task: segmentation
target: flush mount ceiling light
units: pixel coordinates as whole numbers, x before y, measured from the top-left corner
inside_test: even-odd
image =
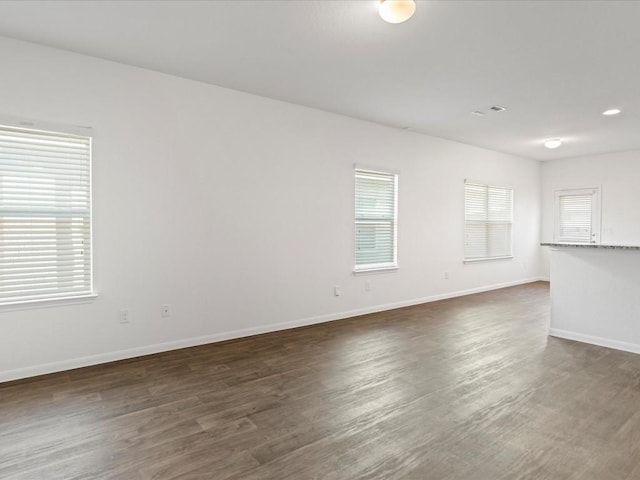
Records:
[[[548,139],[543,142],[543,144],[546,148],[550,149],[554,149],[559,147],[563,144],[561,139]]]
[[[609,109],[603,112],[602,111],[602,115],[609,116],[617,115],[621,113],[621,110],[618,108],[612,108],[614,109]]]
[[[387,22],[395,24],[407,21],[414,13],[416,9],[416,5],[414,0],[380,0],[378,11],[381,18]]]

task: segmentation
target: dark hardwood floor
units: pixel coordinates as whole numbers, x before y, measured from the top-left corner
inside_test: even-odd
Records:
[[[0,385],[0,478],[9,480],[150,479],[280,480],[335,479],[550,479],[613,480],[640,479],[640,355],[546,337],[549,309],[548,284],[542,282],[319,325],[150,356]]]

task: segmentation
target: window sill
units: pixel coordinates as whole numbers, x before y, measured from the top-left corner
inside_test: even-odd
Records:
[[[3,303],[0,303],[0,312],[15,310],[19,310],[39,308],[44,308],[82,304],[90,303],[99,295],[95,292],[92,293],[80,295],[56,298],[48,298],[25,300],[12,301]]]
[[[486,262],[498,260],[506,260],[513,259],[513,258],[512,254],[508,256],[492,257],[473,259],[464,259],[463,262],[465,264],[475,263],[482,262]]]
[[[554,243],[561,244],[567,244],[572,245],[570,244],[585,245],[594,245],[598,243],[594,241],[570,240],[571,239],[564,239],[562,240],[554,241]]]
[[[365,268],[356,268],[352,271],[354,275],[370,274],[394,272],[400,268],[396,265],[390,266],[369,267]]]

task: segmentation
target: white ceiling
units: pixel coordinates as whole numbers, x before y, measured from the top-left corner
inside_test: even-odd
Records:
[[[377,16],[377,0],[262,1],[0,1],[0,35],[26,40],[385,124],[540,160],[544,160],[640,148],[640,2],[587,1],[418,1],[416,14],[406,24],[386,24]],[[555,151],[541,147],[541,139],[561,136],[566,143]],[[507,107],[508,111],[476,117],[469,113],[497,104]],[[624,109],[618,117],[603,117],[600,112],[613,106]]]

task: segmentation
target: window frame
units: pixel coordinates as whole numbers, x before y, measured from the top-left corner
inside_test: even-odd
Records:
[[[354,165],[354,245],[353,249],[354,255],[354,266],[353,270],[354,274],[374,272],[394,271],[398,269],[398,195],[399,171],[382,168]],[[358,174],[368,174],[366,173],[390,177],[393,183],[393,213],[392,218],[387,222],[391,225],[392,237],[392,262],[387,262],[369,263],[357,264],[358,236],[358,226],[368,221],[374,221],[379,222],[384,221],[379,218],[369,217],[358,217],[357,212],[358,191],[357,182]]]
[[[463,264],[471,263],[510,259],[513,259],[513,241],[514,219],[514,188],[511,186],[501,186],[472,181],[464,179],[464,198],[463,202],[464,230],[463,257]],[[484,223],[486,230],[486,237],[490,238],[489,231],[490,225],[509,224],[508,249],[508,253],[503,255],[498,255],[479,257],[469,257],[467,251],[469,228],[470,223]],[[489,200],[488,189],[498,189],[509,192],[510,200],[510,215],[508,221],[493,221],[488,219],[489,213]],[[468,219],[467,196],[467,186],[481,187],[487,189],[487,198],[486,209],[483,215],[488,218],[482,221],[478,220],[472,221]]]
[[[0,131],[20,131],[30,134],[52,135],[50,137],[80,137],[87,141],[86,182],[86,196],[88,204],[86,210],[78,216],[86,219],[87,223],[86,232],[82,237],[84,241],[88,241],[87,253],[88,257],[85,262],[86,268],[82,270],[83,274],[88,277],[85,282],[86,288],[82,288],[76,291],[54,291],[50,293],[36,292],[32,294],[9,297],[0,300],[0,310],[11,310],[49,305],[86,303],[97,296],[94,284],[94,278],[95,274],[93,262],[94,258],[93,225],[93,132],[90,127],[74,126],[69,126],[21,118],[5,116],[0,116]],[[35,208],[32,215],[28,210],[25,218],[38,218],[43,215]],[[75,213],[74,209],[64,212],[64,208],[60,213]],[[59,272],[56,267],[53,271],[58,279]],[[0,198],[0,208],[5,205]],[[53,216],[52,220],[60,217]],[[46,175],[40,178],[47,179]]]
[[[593,244],[599,244],[601,240],[601,215],[600,186],[591,186],[593,187],[566,188],[555,190],[554,195],[554,243],[560,243],[586,245]],[[581,196],[589,194],[593,195],[591,205],[591,230],[589,234],[590,241],[582,241],[576,237],[561,237],[562,226],[561,223],[560,198],[564,196]]]

